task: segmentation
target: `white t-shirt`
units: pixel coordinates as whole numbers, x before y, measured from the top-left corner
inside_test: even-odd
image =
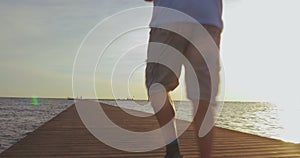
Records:
[[[150,27],[154,27],[160,24],[179,22],[198,22],[201,24],[208,24],[216,26],[221,29],[223,28],[222,13],[222,0],[154,0],[154,7],[152,19],[150,25]],[[169,9],[163,9],[165,8],[171,8]]]

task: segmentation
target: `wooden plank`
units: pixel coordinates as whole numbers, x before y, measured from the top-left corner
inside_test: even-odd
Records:
[[[92,135],[90,134],[81,121],[74,105],[69,108],[45,124],[11,147],[0,154],[0,157],[27,157],[43,157],[47,158],[52,157],[78,157],[82,158],[87,157],[91,158],[95,157],[108,158],[139,158],[143,157],[147,158],[162,158],[164,155],[164,148],[158,149],[150,152],[134,153],[121,151],[108,146],[101,142]],[[288,143],[277,140],[266,138],[220,128],[216,128],[216,136],[213,143],[214,145],[213,155],[217,158],[273,158],[277,157],[294,158],[300,157],[300,145],[296,144]],[[102,106],[111,120],[123,128],[134,131],[148,131],[159,128],[156,118],[154,116],[136,119],[136,117],[131,116],[116,107],[107,105]],[[193,126],[190,126],[180,138],[180,149],[185,158],[199,158],[198,147],[196,143]],[[181,121],[177,121],[178,124],[187,122]]]

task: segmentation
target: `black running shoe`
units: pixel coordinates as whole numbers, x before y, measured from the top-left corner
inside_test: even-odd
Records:
[[[165,157],[163,158],[183,158],[182,154],[181,156],[180,153],[176,152],[177,153],[173,153],[169,154],[169,153],[165,155]]]

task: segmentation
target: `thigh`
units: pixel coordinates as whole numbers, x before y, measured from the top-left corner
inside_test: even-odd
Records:
[[[178,85],[178,80],[180,73],[182,64],[182,60],[178,57],[178,52],[181,53],[185,51],[188,45],[188,43],[185,39],[178,35],[172,32],[163,29],[157,28],[152,28],[150,32],[150,36],[148,49],[147,54],[146,79],[146,85],[148,89],[155,83],[160,83],[165,87],[167,91],[171,91],[175,89]]]
[[[198,99],[202,100],[206,100],[209,101],[211,97],[215,97],[216,96],[211,96],[211,82],[210,73],[206,63],[201,54],[196,48],[196,47],[191,44],[187,47],[185,54],[185,55],[192,67],[192,69],[186,69],[185,77],[187,89],[187,95],[189,99],[194,100]],[[205,30],[206,29],[213,39],[218,47],[219,47],[221,30],[218,28],[214,26],[208,25],[204,25]],[[198,86],[195,85],[195,82],[197,82]],[[220,63],[215,63],[218,64]],[[196,79],[194,78],[197,77]],[[215,95],[217,94],[212,94]]]

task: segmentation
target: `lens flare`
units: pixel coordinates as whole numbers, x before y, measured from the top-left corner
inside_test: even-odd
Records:
[[[32,96],[32,103],[34,106],[38,106],[39,105],[38,98],[36,96]]]

